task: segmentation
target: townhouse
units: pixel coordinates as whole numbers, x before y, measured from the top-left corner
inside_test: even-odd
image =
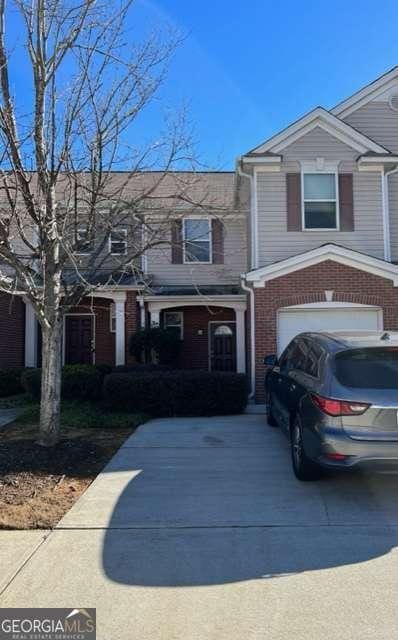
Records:
[[[120,364],[129,361],[128,336],[139,327],[154,325],[177,328],[182,339],[181,367],[247,372],[252,384],[252,398],[263,403],[263,355],[282,351],[292,337],[303,330],[398,330],[398,66],[329,111],[320,106],[238,159],[235,172],[184,173],[174,174],[200,196],[201,207],[192,207],[170,226],[170,241],[146,251],[140,266],[142,277],[127,275],[113,286],[105,285],[65,316],[63,357],[65,362],[106,362]],[[40,359],[40,333],[32,308],[21,296],[0,296],[0,366],[36,366]],[[119,232],[109,250],[122,251],[127,238]],[[224,213],[222,217],[213,214],[217,208]]]

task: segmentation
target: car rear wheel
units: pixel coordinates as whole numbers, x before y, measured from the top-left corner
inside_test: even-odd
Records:
[[[315,463],[306,455],[303,444],[302,429],[300,419],[297,417],[294,422],[291,434],[291,452],[293,469],[296,477],[301,481],[309,481],[318,480],[321,476],[321,467]]]
[[[266,412],[267,422],[269,426],[274,427],[278,426],[273,414],[272,408],[271,395],[269,394],[268,393],[266,407]]]

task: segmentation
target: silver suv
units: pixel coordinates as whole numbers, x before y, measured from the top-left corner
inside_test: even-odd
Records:
[[[398,333],[386,332],[368,333],[304,333],[297,336],[288,346],[278,360],[275,356],[267,356],[263,361],[268,367],[265,380],[268,420],[270,425],[279,425],[290,438],[293,468],[298,480],[311,480],[319,478],[323,467],[334,468],[370,467],[375,468],[398,468]]]

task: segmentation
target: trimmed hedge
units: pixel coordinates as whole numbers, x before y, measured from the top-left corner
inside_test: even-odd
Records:
[[[0,397],[6,397],[23,393],[24,390],[21,381],[21,377],[25,369],[15,367],[17,368],[0,368]]]
[[[22,386],[26,392],[30,394],[34,398],[40,398],[41,380],[41,369],[35,368],[27,368],[23,373],[21,377],[21,382]]]
[[[139,374],[172,371],[176,369],[168,365],[164,365],[152,363],[147,364],[135,364],[119,365],[112,367],[108,373],[124,373]]]
[[[62,370],[62,389],[61,394],[64,399],[71,399],[90,400],[99,398],[101,395],[102,383],[105,376],[112,368],[107,365],[101,365],[97,366],[91,365],[65,365]],[[39,399],[41,391],[41,369],[26,369],[22,376],[22,384],[25,390],[34,398]]]
[[[152,416],[198,416],[231,414],[240,413],[245,407],[247,403],[248,389],[246,377],[242,374],[200,371],[183,370],[182,371],[147,373],[141,376],[125,373],[114,373],[107,376],[104,381],[103,392],[104,400],[109,408],[113,410],[148,414]]]

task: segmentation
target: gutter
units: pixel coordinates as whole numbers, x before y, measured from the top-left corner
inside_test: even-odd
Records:
[[[243,274],[241,277],[241,283],[242,289],[249,293],[250,301],[250,350],[251,354],[250,363],[250,388],[249,399],[252,400],[255,395],[255,365],[256,361],[255,350],[255,327],[254,298],[254,292],[253,288],[247,286],[245,282],[245,277]]]

